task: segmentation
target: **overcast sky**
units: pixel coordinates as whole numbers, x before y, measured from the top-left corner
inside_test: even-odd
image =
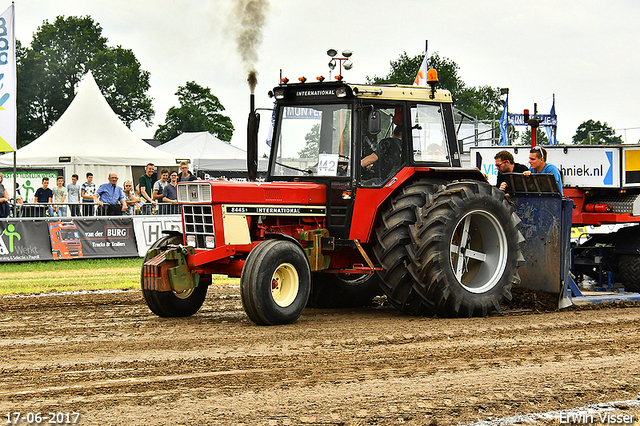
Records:
[[[548,113],[555,93],[559,142],[569,143],[579,124],[589,119],[605,122],[615,129],[640,127],[637,109],[640,92],[638,74],[640,62],[640,2],[636,0],[578,1],[451,0],[447,1],[420,0],[319,2],[288,0],[272,0],[268,8],[256,65],[258,71],[257,106],[269,107],[273,104],[265,94],[279,82],[280,71],[292,81],[303,75],[310,79],[329,75],[327,49],[352,50],[353,69],[344,73],[346,81],[363,84],[368,76],[385,76],[390,70],[390,62],[406,51],[409,57],[423,53],[427,39],[430,53],[436,51],[460,64],[459,76],[468,84],[510,88],[510,112],[521,112],[537,103],[539,112]],[[190,80],[209,88],[222,102],[236,129],[232,143],[244,148],[249,97],[246,66],[239,55],[232,26],[237,20],[232,11],[237,0],[108,0],[16,0],[16,36],[26,46],[43,20],[54,21],[57,15],[91,16],[101,27],[110,44],[132,49],[144,69],[150,71],[150,93],[156,113],[152,128],[136,122],[132,128],[140,137],[151,138],[170,107],[178,105],[176,89]],[[640,130],[617,131],[628,143],[638,143]],[[266,128],[270,117],[263,113],[262,130]],[[0,0],[1,11],[11,4],[6,0]]]

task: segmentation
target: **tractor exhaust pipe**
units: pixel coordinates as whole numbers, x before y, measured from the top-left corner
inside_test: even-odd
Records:
[[[248,119],[247,134],[247,159],[248,177],[249,181],[255,181],[257,177],[258,149],[258,134],[260,117],[255,108],[255,98],[254,91],[257,80],[257,73],[253,71],[249,74],[248,81],[251,89],[250,100],[250,111]]]

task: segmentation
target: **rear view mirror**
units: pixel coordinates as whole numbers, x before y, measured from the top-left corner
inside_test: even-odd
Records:
[[[381,130],[381,115],[378,111],[374,109],[371,113],[368,120],[368,131],[370,134],[377,135]]]

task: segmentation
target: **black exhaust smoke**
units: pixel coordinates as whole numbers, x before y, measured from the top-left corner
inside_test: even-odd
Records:
[[[248,178],[251,181],[255,181],[257,176],[258,148],[258,134],[260,117],[255,108],[255,96],[253,91],[250,96],[250,111],[248,119],[247,134],[247,156]]]
[[[249,180],[254,181],[257,176],[259,116],[256,112],[254,93],[257,82],[257,72],[255,68],[258,61],[258,48],[262,42],[262,32],[266,22],[266,16],[270,5],[268,0],[235,0],[234,15],[229,21],[230,29],[235,33],[236,44],[243,63],[249,71],[247,80],[250,87],[250,110],[247,129],[247,163]]]

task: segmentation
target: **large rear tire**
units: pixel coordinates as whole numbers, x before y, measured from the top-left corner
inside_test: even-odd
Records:
[[[152,312],[161,317],[183,317],[195,314],[200,309],[204,302],[210,281],[210,277],[201,277],[199,285],[195,288],[179,292],[170,291],[168,292],[161,292],[145,289],[143,283],[145,274],[141,273],[141,286],[144,299]],[[182,242],[182,237],[179,235],[164,236],[158,240],[152,245],[150,249],[165,248],[171,244],[178,244]],[[150,259],[148,252],[143,263]]]
[[[333,274],[316,272],[312,274],[312,285],[311,292],[308,303],[308,307],[317,308],[333,309],[342,308],[352,308],[366,306],[370,306],[374,297],[383,294],[380,285],[380,280],[376,274]]]
[[[250,319],[258,325],[275,325],[293,323],[299,318],[307,303],[309,297],[311,284],[311,274],[309,264],[304,253],[300,247],[293,242],[282,240],[268,240],[259,244],[249,253],[241,274],[240,287],[243,306]]]
[[[373,252],[383,269],[379,274],[382,281],[381,287],[391,305],[404,313],[412,315],[424,315],[430,312],[424,302],[424,298],[415,291],[414,282],[406,266],[412,262],[406,246],[412,242],[409,227],[417,222],[420,214],[420,210],[423,206],[431,204],[433,195],[446,184],[446,181],[436,180],[419,180],[405,187],[387,203],[382,213],[380,226],[376,230],[376,245]]]
[[[618,264],[619,276],[621,282],[624,286],[626,291],[640,292],[640,255],[629,255],[625,254],[619,256]]]
[[[413,243],[408,247],[412,260],[409,269],[416,285],[417,292],[423,299],[423,303],[436,312],[439,316],[456,317],[486,316],[492,310],[500,311],[500,303],[504,298],[511,300],[511,285],[520,283],[518,268],[524,261],[520,248],[525,240],[520,232],[521,222],[515,213],[515,209],[505,198],[504,193],[484,182],[454,182],[434,196],[433,203],[423,208],[416,224],[410,227]]]
[[[623,228],[617,231],[617,239],[615,245],[615,249],[625,253],[618,254],[618,267],[616,271],[621,282],[627,291],[631,291],[640,292],[640,255],[634,253],[640,250],[640,225],[637,225]]]

